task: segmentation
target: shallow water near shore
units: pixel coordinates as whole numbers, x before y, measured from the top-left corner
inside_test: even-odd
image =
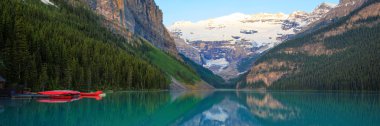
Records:
[[[40,102],[34,99],[20,99],[16,100],[6,99],[0,99],[0,126],[99,126],[117,126],[121,125],[142,126],[153,126],[176,125],[190,126],[229,125],[257,125],[261,126],[272,125],[335,125],[356,126],[360,125],[371,126],[375,126],[380,125],[380,97],[380,93],[368,92],[318,92],[296,91],[279,92],[249,91],[234,91],[215,91],[205,92],[201,91],[185,92],[156,91],[138,92],[122,92],[110,93],[105,97],[101,99],[89,98],[81,99],[60,103],[48,103]]]

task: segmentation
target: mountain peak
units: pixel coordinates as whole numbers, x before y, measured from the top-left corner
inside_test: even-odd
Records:
[[[317,8],[333,8],[337,6],[337,4],[333,3],[324,2],[320,4]]]
[[[314,12],[320,10],[330,10],[336,7],[338,5],[333,3],[329,3],[323,2],[325,3],[322,3],[315,8],[314,11]]]
[[[329,3],[323,2],[325,3],[322,3],[317,7],[313,10],[312,14],[314,15],[318,15],[320,16],[327,13],[328,12],[333,9],[337,6],[337,4]]]
[[[308,15],[308,13],[304,11],[296,11],[292,13],[289,15],[289,17],[293,17],[299,15]]]

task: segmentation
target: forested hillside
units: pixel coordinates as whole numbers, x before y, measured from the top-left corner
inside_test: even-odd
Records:
[[[13,87],[18,84],[23,84],[35,91],[51,89],[74,89],[83,90],[106,89],[168,89],[172,77],[186,84],[193,84],[201,79],[188,67],[178,61],[174,58],[150,45],[146,40],[141,39],[137,36],[127,39],[119,35],[113,33],[103,26],[103,18],[95,14],[90,10],[84,8],[78,5],[74,7],[62,0],[57,0],[53,1],[55,5],[45,5],[39,0],[2,0],[0,3],[0,15],[0,75],[4,76],[7,80],[7,87]],[[161,61],[154,60],[157,56],[166,57],[162,60],[170,61],[174,68],[167,70],[164,65],[160,65]],[[176,73],[184,73],[179,75]]]
[[[367,3],[347,16],[340,19],[340,21],[313,33],[305,35],[296,39],[285,42],[276,47],[258,59],[245,79],[245,82],[239,84],[240,88],[259,88],[282,89],[290,89],[295,90],[299,89],[320,90],[380,90],[380,24],[379,13],[380,3],[376,0],[369,0]]]

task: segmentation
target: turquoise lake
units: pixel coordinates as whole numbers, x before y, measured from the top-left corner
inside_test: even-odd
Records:
[[[305,92],[301,91],[287,92],[234,91],[190,92],[180,92],[158,91],[156,92],[124,92],[110,93],[105,97],[101,99],[95,99],[89,98],[63,103],[46,103],[38,101],[34,99],[26,100],[22,100],[0,99],[0,126],[165,126],[170,125],[177,126],[219,126],[223,125],[230,126],[271,126],[276,125],[293,126],[297,125],[304,126],[380,126],[380,94],[367,92]]]

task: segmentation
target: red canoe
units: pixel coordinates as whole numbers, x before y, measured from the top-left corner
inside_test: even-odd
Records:
[[[83,96],[98,96],[104,92],[100,91],[95,91],[97,92],[92,92],[88,93],[80,92],[80,95]]]
[[[38,92],[38,94],[50,96],[54,96],[65,95],[80,95],[80,92],[76,91],[68,90],[52,90],[54,91],[50,91]]]
[[[74,96],[70,95],[50,95],[52,96],[48,96],[52,99],[71,99],[76,98]]]

